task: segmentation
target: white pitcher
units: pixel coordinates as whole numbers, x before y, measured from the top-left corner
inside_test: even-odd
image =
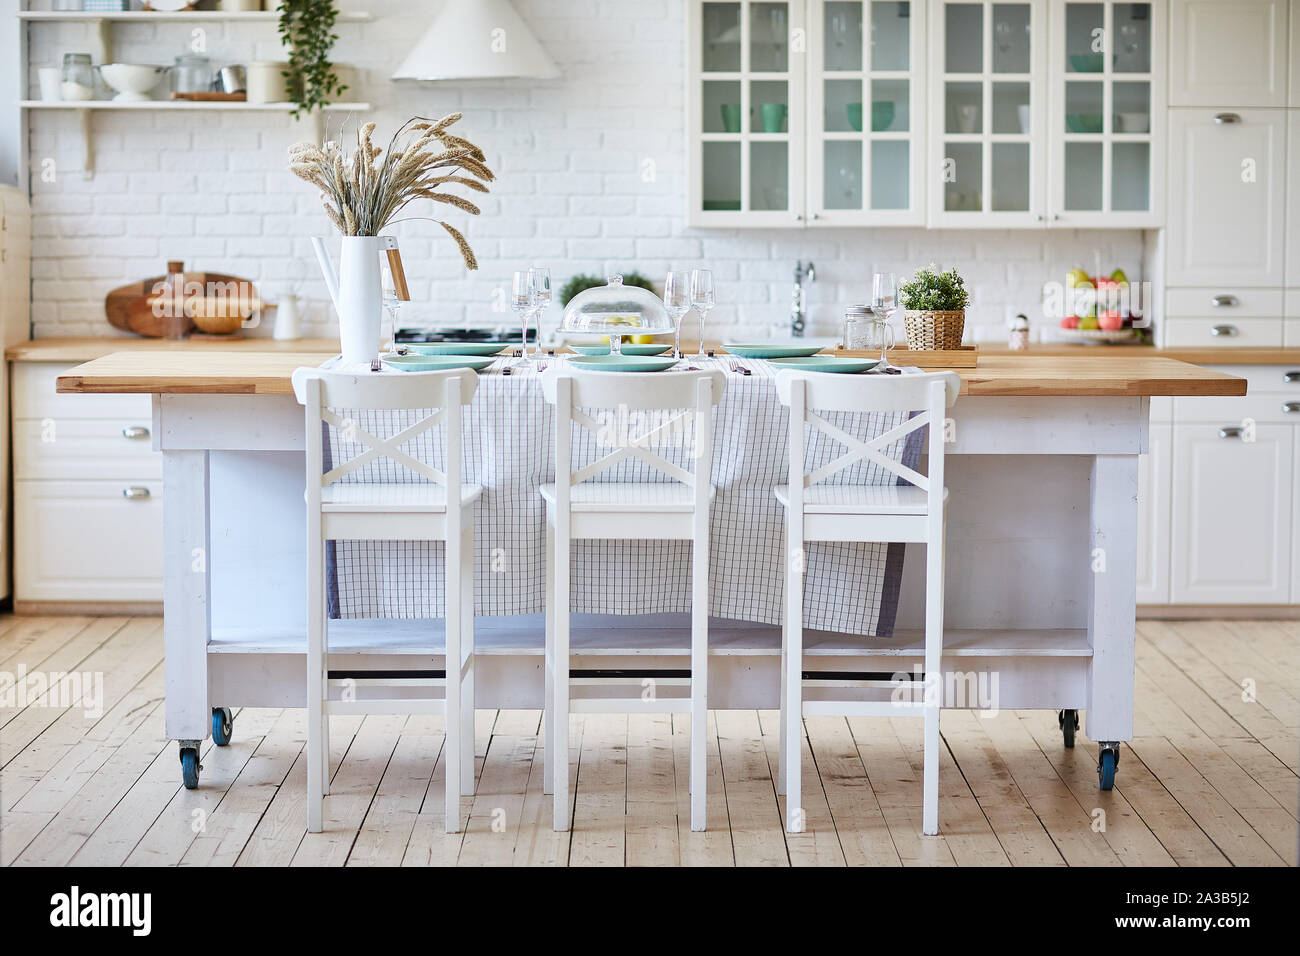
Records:
[[[346,364],[370,363],[377,356],[380,344],[382,312],[383,308],[380,254],[387,254],[398,300],[410,301],[396,239],[392,237],[343,236],[338,271],[334,267],[323,237],[313,237],[312,241],[331,297],[339,317],[342,358]]]

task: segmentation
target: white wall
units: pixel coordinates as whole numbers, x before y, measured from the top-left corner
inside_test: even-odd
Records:
[[[787,321],[795,258],[814,260],[819,278],[809,289],[810,334],[834,334],[844,305],[865,298],[873,269],[905,271],[932,260],[962,270],[974,295],[969,317],[982,338],[1002,339],[1005,317],[1023,310],[1041,327],[1040,284],[1076,266],[1092,271],[1097,250],[1107,271],[1121,265],[1133,279],[1142,275],[1142,234],[1136,231],[942,232],[919,229],[767,230],[691,230],[684,225],[683,4],[678,0],[515,0],[516,7],[560,66],[564,78],[540,83],[393,84],[387,77],[439,5],[433,0],[339,0],[342,9],[367,9],[378,18],[370,24],[339,24],[335,58],[359,69],[354,95],[379,107],[362,116],[388,132],[412,114],[466,113],[458,131],[481,144],[500,178],[478,219],[460,216],[482,267],[468,276],[453,245],[434,224],[417,222],[398,226],[418,317],[443,323],[498,324],[509,316],[492,312],[493,293],[517,268],[546,264],[558,285],[576,272],[637,269],[660,281],[667,268],[712,267],[718,284],[717,332]],[[306,312],[309,333],[327,334],[334,324],[307,237],[328,229],[313,191],[285,171],[285,147],[303,137],[281,114],[99,113],[94,118],[97,175],[88,181],[79,174],[79,126],[73,115],[36,111],[29,122],[34,202],[33,314],[37,336],[107,334],[101,301],[110,288],[164,272],[166,259],[255,279],[269,299],[296,285],[311,299]],[[168,63],[186,48],[190,26],[140,24],[116,27],[118,61]],[[208,25],[208,53],[219,63],[279,57],[274,25]],[[57,63],[65,51],[87,49],[88,26],[44,24],[31,28],[32,67]],[[56,164],[53,184],[38,177],[47,158]]]

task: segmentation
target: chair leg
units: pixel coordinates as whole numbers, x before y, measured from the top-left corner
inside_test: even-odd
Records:
[[[324,724],[323,682],[321,678],[324,619],[322,543],[317,535],[314,544],[309,541],[308,552],[307,619],[307,662],[306,679],[307,701],[307,830],[312,833],[321,832],[323,825],[324,780],[327,772],[321,765],[321,740]]]
[[[787,616],[783,609],[782,624],[782,636],[779,679],[779,734],[777,795],[787,795],[788,789],[786,755],[788,733],[787,732],[787,683],[786,679],[788,632]]]
[[[462,533],[462,547],[461,602],[463,670],[460,717],[462,770],[461,775],[461,795],[473,796],[475,791],[475,647],[474,568],[474,528],[471,522]]]
[[[925,650],[925,671],[923,781],[923,835],[938,835],[938,783],[940,712],[943,694],[941,660],[943,639],[944,569],[944,534],[941,526],[937,535],[933,534],[927,544]]]
[[[461,539],[458,533],[447,534],[446,546],[445,613],[446,648],[445,653],[445,726],[444,749],[445,783],[445,831],[449,833],[459,832],[461,827],[460,812],[461,780],[462,775],[461,692],[460,668],[462,660],[461,585],[462,572]]]
[[[786,797],[786,829],[792,833],[802,832],[805,827],[801,796],[802,692],[802,630],[803,598],[802,557],[793,549],[802,548],[802,533],[787,534],[786,577],[785,661],[782,678],[785,685],[785,708],[783,712]]]
[[[570,574],[568,529],[557,529],[554,568],[555,592],[553,612],[554,620],[553,650],[554,654],[553,676],[552,733],[555,744],[553,766],[553,830],[560,831],[570,830],[569,771],[569,667],[570,613],[569,594]]]
[[[553,794],[553,769],[558,751],[554,737],[553,702],[554,684],[554,531],[548,522],[545,534],[545,585],[544,589],[545,627],[543,724],[543,794]]]
[[[693,543],[691,677],[690,685],[691,699],[690,783],[691,804],[691,831],[700,832],[707,829],[707,764],[708,655],[708,550],[706,525],[703,535],[697,535]]]

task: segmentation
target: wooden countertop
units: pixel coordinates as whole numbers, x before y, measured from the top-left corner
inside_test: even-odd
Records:
[[[984,396],[1237,396],[1246,394],[1246,380],[1157,356],[1118,356],[1104,363],[1087,357],[1008,354],[981,355],[979,368],[961,370],[962,394]],[[290,394],[290,376],[297,367],[320,365],[321,353],[189,350],[136,350],[110,354],[69,370],[56,381],[58,392],[84,393]]]
[[[1070,343],[1052,343],[1034,344],[1024,351],[1012,351],[1007,346],[991,343],[980,343],[979,348],[980,355],[1014,355],[1082,357],[1108,360],[1120,357],[1156,356],[1199,365],[1276,365],[1293,364],[1300,367],[1300,348],[1248,348],[1234,347],[1212,348],[1159,348],[1151,346],[1098,345],[1092,346]]]
[[[306,339],[282,341],[269,338],[220,339],[214,338],[191,338],[179,340],[129,336],[102,336],[98,337],[59,337],[35,339],[12,346],[6,350],[5,357],[10,361],[86,362],[119,352],[189,352],[288,353],[336,354],[339,350],[338,339]]]

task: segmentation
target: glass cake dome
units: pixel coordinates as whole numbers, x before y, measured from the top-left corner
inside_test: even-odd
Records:
[[[621,354],[622,337],[627,336],[665,333],[674,331],[674,327],[660,298],[645,289],[622,285],[622,275],[615,274],[607,277],[607,285],[588,289],[574,296],[565,307],[561,331],[609,336],[612,354]]]

